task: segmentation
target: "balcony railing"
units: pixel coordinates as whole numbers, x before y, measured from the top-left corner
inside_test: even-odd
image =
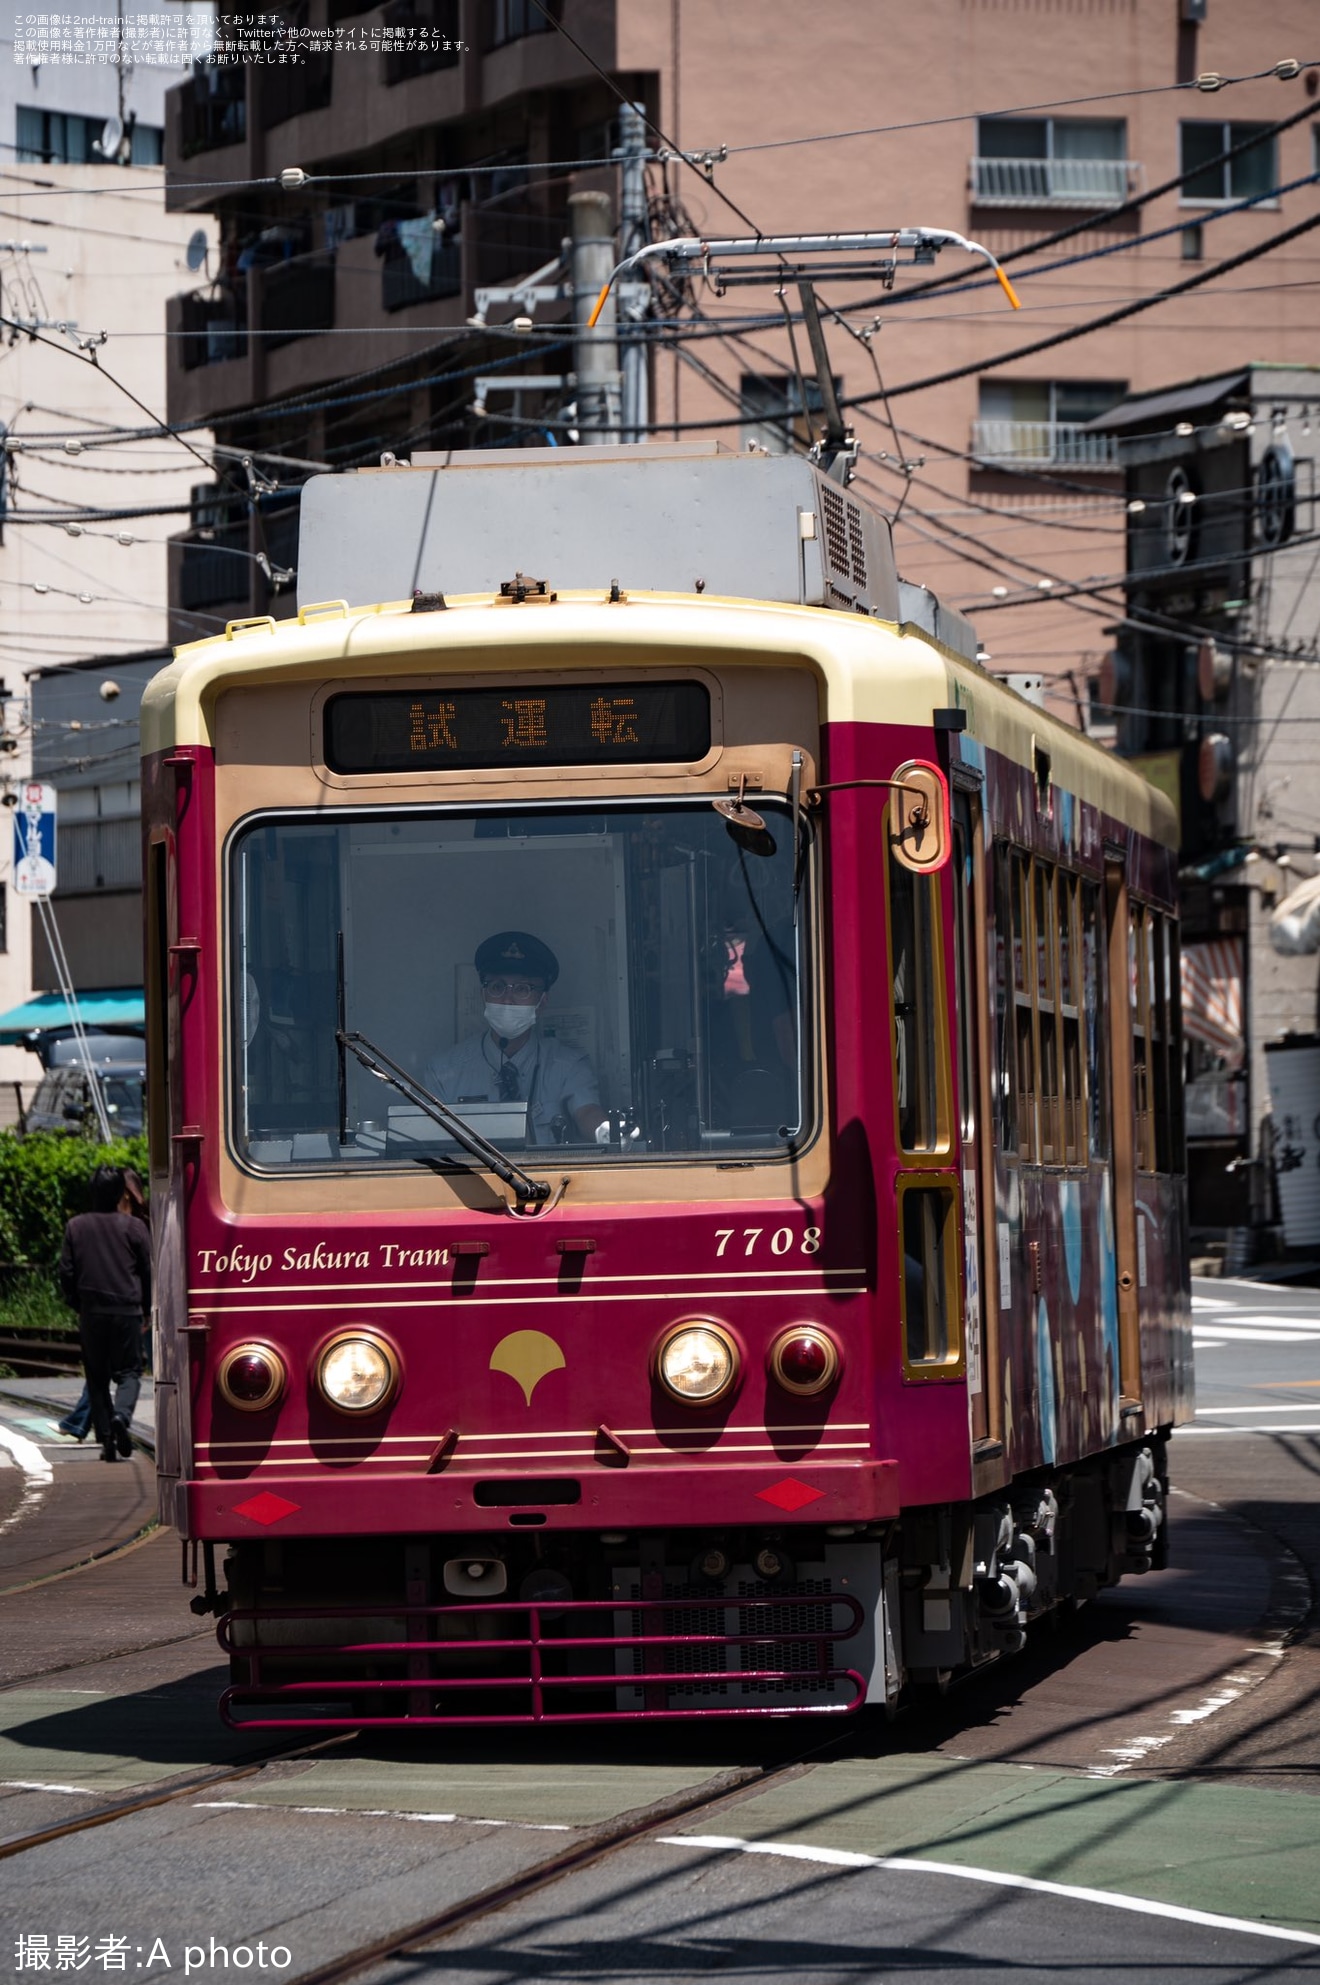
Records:
[[[218,293],[190,292],[180,297],[181,321],[180,359],[184,371],[246,355],[248,346],[246,294],[243,288]]]
[[[475,207],[465,216],[464,227],[472,226],[475,236],[474,287],[487,287],[524,275],[544,265],[558,253],[569,227],[563,214],[516,213],[492,205],[486,208]]]
[[[335,312],[334,254],[317,253],[269,265],[261,276],[259,319],[261,331],[271,334],[263,340],[268,351],[308,333],[333,328]]]
[[[384,83],[388,88],[417,76],[458,66],[461,55],[461,41],[459,0],[388,0],[382,15],[383,26],[402,33],[400,46],[385,53],[382,64]]]
[[[975,201],[1000,206],[1051,206],[1108,207],[1125,201],[1140,179],[1140,165],[1129,160],[1072,158],[1017,159],[976,157],[971,160],[972,195]]]
[[[240,67],[201,65],[191,81],[182,86],[179,99],[179,140],[181,157],[189,158],[201,152],[243,143],[246,135],[246,107],[244,70]]]
[[[1112,435],[1090,432],[1080,423],[990,419],[973,422],[972,453],[980,463],[1050,464],[1092,468],[1113,468],[1117,466],[1116,438]]]
[[[430,240],[423,240],[422,251],[410,257],[402,246],[382,266],[382,306],[385,311],[393,311],[424,301],[454,297],[460,294],[462,286],[461,245],[433,231],[427,216],[424,225]]]
[[[263,66],[257,69],[261,128],[268,130],[296,116],[329,107],[332,97],[333,55],[329,52],[311,51],[295,64]]]

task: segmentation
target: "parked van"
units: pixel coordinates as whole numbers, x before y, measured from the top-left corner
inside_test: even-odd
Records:
[[[97,1115],[82,1054],[72,1033],[48,1043],[47,1065],[25,1117],[26,1131],[57,1131],[99,1137]],[[87,1041],[94,1074],[113,1136],[139,1136],[144,1124],[145,1044],[139,1035],[88,1034]]]

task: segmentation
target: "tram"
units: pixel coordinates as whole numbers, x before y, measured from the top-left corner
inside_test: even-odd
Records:
[[[296,618],[246,620],[179,650],[142,703],[160,1512],[179,1531],[195,1610],[215,1612],[232,1670],[221,1713],[241,1727],[395,1727],[853,1712],[1017,1650],[1032,1619],[1166,1560],[1167,1438],[1191,1407],[1173,810],[1137,774],[982,671],[969,624],[897,574],[887,519],[814,462],[683,445],[416,458],[307,485]]]

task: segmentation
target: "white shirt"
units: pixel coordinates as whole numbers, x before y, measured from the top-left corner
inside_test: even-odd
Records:
[[[422,1074],[422,1083],[441,1101],[450,1105],[461,1115],[464,1101],[502,1101],[501,1067],[510,1064],[518,1076],[516,1095],[507,1099],[529,1101],[528,1141],[537,1145],[557,1142],[552,1126],[559,1120],[566,1120],[570,1142],[580,1137],[574,1114],[583,1107],[601,1108],[596,1077],[587,1056],[534,1027],[511,1056],[503,1056],[494,1038],[484,1029],[434,1057]]]

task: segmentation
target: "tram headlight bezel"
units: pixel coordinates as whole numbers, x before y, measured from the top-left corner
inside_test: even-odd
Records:
[[[767,1357],[767,1368],[775,1386],[796,1397],[817,1397],[831,1389],[837,1382],[842,1370],[843,1359],[839,1345],[831,1333],[815,1323],[803,1323],[790,1326],[780,1331],[771,1344]],[[805,1382],[792,1377],[786,1366],[786,1354],[790,1345],[800,1339],[808,1339],[824,1351],[824,1366],[820,1375]]]
[[[667,1329],[656,1345],[653,1368],[656,1381],[669,1398],[679,1405],[695,1408],[704,1408],[726,1401],[737,1388],[741,1376],[743,1361],[742,1350],[732,1332],[721,1323],[706,1317],[686,1318]],[[695,1335],[707,1335],[723,1350],[727,1363],[722,1377],[705,1392],[681,1390],[674,1377],[676,1348],[683,1338]]]
[[[216,1371],[216,1386],[226,1405],[240,1412],[257,1413],[271,1410],[282,1399],[288,1384],[288,1368],[286,1358],[271,1343],[261,1340],[245,1340],[225,1352]],[[271,1377],[267,1390],[256,1398],[244,1398],[234,1388],[234,1370],[241,1360],[254,1357],[261,1359],[270,1367]]]
[[[401,1360],[397,1348],[381,1333],[371,1327],[345,1327],[336,1331],[317,1352],[313,1367],[313,1382],[318,1399],[333,1411],[351,1418],[364,1418],[387,1407],[397,1395],[401,1381]],[[333,1357],[351,1344],[363,1344],[380,1359],[385,1379],[379,1391],[368,1400],[357,1402],[338,1397],[330,1388],[326,1372]]]

